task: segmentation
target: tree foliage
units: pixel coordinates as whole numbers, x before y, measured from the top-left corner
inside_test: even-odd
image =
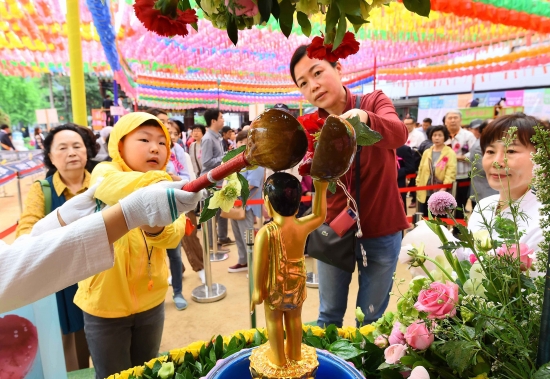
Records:
[[[0,105],[3,111],[8,115],[12,125],[21,123],[25,125],[32,124],[36,122],[35,110],[47,107],[46,97],[44,95],[44,90],[41,88],[39,79],[30,78],[10,77],[0,75]]]

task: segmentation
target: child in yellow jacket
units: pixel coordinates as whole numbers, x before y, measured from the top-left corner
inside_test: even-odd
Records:
[[[440,125],[430,128],[428,138],[432,140],[433,145],[424,152],[419,167],[418,176],[416,180],[416,185],[421,186],[441,184],[450,184],[454,182],[456,178],[457,166],[457,160],[456,153],[449,147],[444,144],[449,137],[449,133],[445,126]],[[423,212],[424,216],[428,216],[427,209],[427,201],[430,196],[435,190],[422,190],[417,192],[417,200],[419,203],[419,210]]]
[[[164,301],[168,287],[167,280],[166,249],[176,247],[184,234],[186,216],[182,216],[169,226],[154,228],[144,226],[134,229],[114,243],[115,259],[114,267],[80,282],[74,301],[84,312],[85,331],[97,378],[104,378],[130,367],[139,365],[157,356],[161,341],[164,319]],[[117,122],[110,136],[108,149],[112,162],[101,162],[92,172],[92,184],[103,178],[94,196],[108,205],[112,205],[139,188],[164,180],[172,180],[165,170],[170,156],[170,137],[166,128],[158,118],[145,112],[136,112],[124,116]]]

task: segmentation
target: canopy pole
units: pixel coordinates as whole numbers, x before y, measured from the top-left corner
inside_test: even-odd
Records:
[[[70,79],[72,107],[73,119],[74,123],[84,126],[88,126],[86,102],[84,75],[82,57],[82,53],[80,29],[80,17],[79,0],[66,0],[67,10],[66,21],[67,19],[67,27],[69,51]]]
[[[377,63],[376,54],[374,57],[374,72],[373,87],[374,92],[376,89],[376,83],[377,67]]]

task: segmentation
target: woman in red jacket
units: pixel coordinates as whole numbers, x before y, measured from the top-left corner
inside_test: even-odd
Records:
[[[355,197],[355,170],[360,169],[360,196],[359,215],[363,236],[359,239],[355,252],[359,270],[359,291],[356,304],[365,312],[365,323],[375,322],[383,314],[388,304],[401,242],[401,231],[409,227],[398,190],[395,149],[405,144],[408,136],[407,128],[399,119],[391,100],[379,90],[363,95],[359,100],[341,83],[342,67],[340,62],[331,63],[325,60],[311,59],[306,54],[307,46],[303,45],[296,50],[290,62],[290,74],[303,96],[318,109],[315,113],[300,117],[299,121],[310,134],[318,131],[327,115],[334,114],[347,118],[357,116],[372,129],[380,133],[384,138],[373,146],[363,147],[360,153],[360,167],[356,168],[354,163],[342,181],[348,185],[348,192]],[[319,326],[333,324],[342,326],[352,274],[335,267],[318,261],[320,303]],[[339,187],[337,192],[328,198],[327,224],[346,208],[347,201],[344,192]],[[309,151],[314,151],[311,143]]]

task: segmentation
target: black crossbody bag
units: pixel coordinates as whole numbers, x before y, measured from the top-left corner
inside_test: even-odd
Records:
[[[307,242],[306,251],[309,256],[316,259],[345,271],[352,273],[355,271],[356,261],[355,253],[357,246],[356,228],[352,228],[341,238],[327,223],[323,223],[322,225],[310,234]],[[357,211],[360,211],[360,158],[361,146],[358,146],[355,158],[355,169],[356,173],[355,177],[355,201],[357,205]],[[361,96],[357,96],[356,101],[356,108],[360,107]]]

